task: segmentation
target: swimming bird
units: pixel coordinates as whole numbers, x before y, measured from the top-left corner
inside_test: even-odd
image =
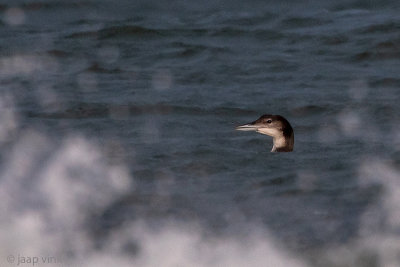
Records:
[[[293,151],[294,141],[294,133],[292,128],[290,124],[284,117],[279,115],[264,114],[260,118],[253,122],[236,127],[236,130],[245,131],[255,131],[262,134],[268,135],[273,137],[273,146],[271,152],[289,152]]]

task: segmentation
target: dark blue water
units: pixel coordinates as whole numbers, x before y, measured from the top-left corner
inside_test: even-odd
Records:
[[[270,233],[265,239],[296,255],[307,264],[341,266],[350,262],[358,266],[385,266],[398,260],[381,255],[382,250],[396,251],[396,247],[381,249],[380,242],[371,247],[362,246],[374,234],[383,243],[388,235],[398,241],[398,227],[394,197],[399,187],[400,109],[398,103],[400,95],[400,7],[398,1],[302,1],[298,3],[225,1],[199,2],[174,1],[166,3],[139,1],[20,1],[0,4],[0,79],[3,115],[0,134],[3,190],[18,193],[3,200],[2,212],[11,212],[7,223],[19,221],[25,201],[36,202],[37,196],[21,197],[28,189],[23,186],[34,178],[37,195],[51,193],[49,198],[37,203],[25,212],[38,212],[46,227],[53,229],[55,223],[48,219],[58,211],[48,206],[65,193],[78,201],[71,204],[61,200],[64,206],[78,205],[88,216],[81,225],[81,218],[71,214],[65,229],[78,229],[89,236],[90,251],[99,251],[111,233],[120,231],[125,225],[140,222],[155,228],[172,221],[172,225],[196,225],[208,236],[235,238],[256,228]],[[291,123],[295,133],[295,148],[293,153],[270,153],[272,139],[255,133],[234,131],[235,126],[252,121],[264,113],[284,115]],[[83,204],[102,197],[109,165],[124,168],[132,184],[107,195],[104,205]],[[178,266],[195,266],[196,260],[181,261],[176,257]],[[66,250],[79,251],[78,236]],[[227,265],[234,254],[223,255],[219,264]],[[271,263],[266,265],[262,257],[250,266],[276,266]],[[342,256],[343,249],[353,251],[355,259]],[[59,191],[49,189],[43,174]],[[139,240],[134,249],[140,258],[141,244]],[[166,237],[158,237],[174,244],[180,242]],[[139,261],[142,265],[157,266],[154,262]],[[12,185],[17,176],[21,184]],[[201,265],[214,266],[218,261]]]

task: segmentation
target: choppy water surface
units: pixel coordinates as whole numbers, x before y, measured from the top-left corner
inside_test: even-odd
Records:
[[[256,1],[249,3],[222,1],[203,3],[176,1],[166,4],[142,1],[21,1],[1,4],[0,43],[1,124],[0,129],[1,168],[0,189],[1,200],[0,241],[5,250],[0,253],[2,263],[15,266],[7,257],[46,255],[64,259],[61,264],[80,264],[84,266],[215,266],[397,266],[400,247],[398,209],[400,147],[399,108],[400,86],[400,28],[399,5],[396,1],[336,2],[306,1],[295,4]],[[291,153],[269,153],[273,141],[268,137],[249,132],[235,132],[235,126],[255,120],[263,113],[284,115],[291,123],[295,132],[295,151]]]

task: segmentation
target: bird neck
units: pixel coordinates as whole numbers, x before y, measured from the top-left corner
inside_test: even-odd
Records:
[[[287,137],[282,134],[282,135],[277,136],[273,137],[273,147],[271,151],[272,152],[288,152],[293,150],[294,138],[293,134],[292,134],[288,137]]]

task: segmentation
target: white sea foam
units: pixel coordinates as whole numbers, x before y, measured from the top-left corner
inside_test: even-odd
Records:
[[[132,178],[124,166],[112,166],[108,164],[99,148],[89,140],[79,136],[70,136],[60,137],[61,142],[56,142],[40,131],[32,130],[24,130],[14,139],[6,160],[0,172],[0,211],[3,215],[0,219],[0,243],[3,249],[0,253],[1,266],[15,266],[17,261],[33,259],[33,257],[56,258],[56,262],[46,264],[73,266],[108,266],[112,265],[123,266],[306,266],[302,260],[284,249],[262,226],[254,226],[254,231],[245,236],[229,236],[211,237],[205,234],[205,230],[195,222],[180,222],[171,220],[156,228],[148,226],[144,220],[133,221],[113,230],[111,234],[105,236],[104,245],[98,248],[87,224],[91,215],[101,213],[119,197],[131,189]],[[133,244],[137,249],[133,251],[126,248]],[[9,127],[9,123],[0,123],[2,128]],[[14,262],[10,262],[10,255],[14,256]]]

